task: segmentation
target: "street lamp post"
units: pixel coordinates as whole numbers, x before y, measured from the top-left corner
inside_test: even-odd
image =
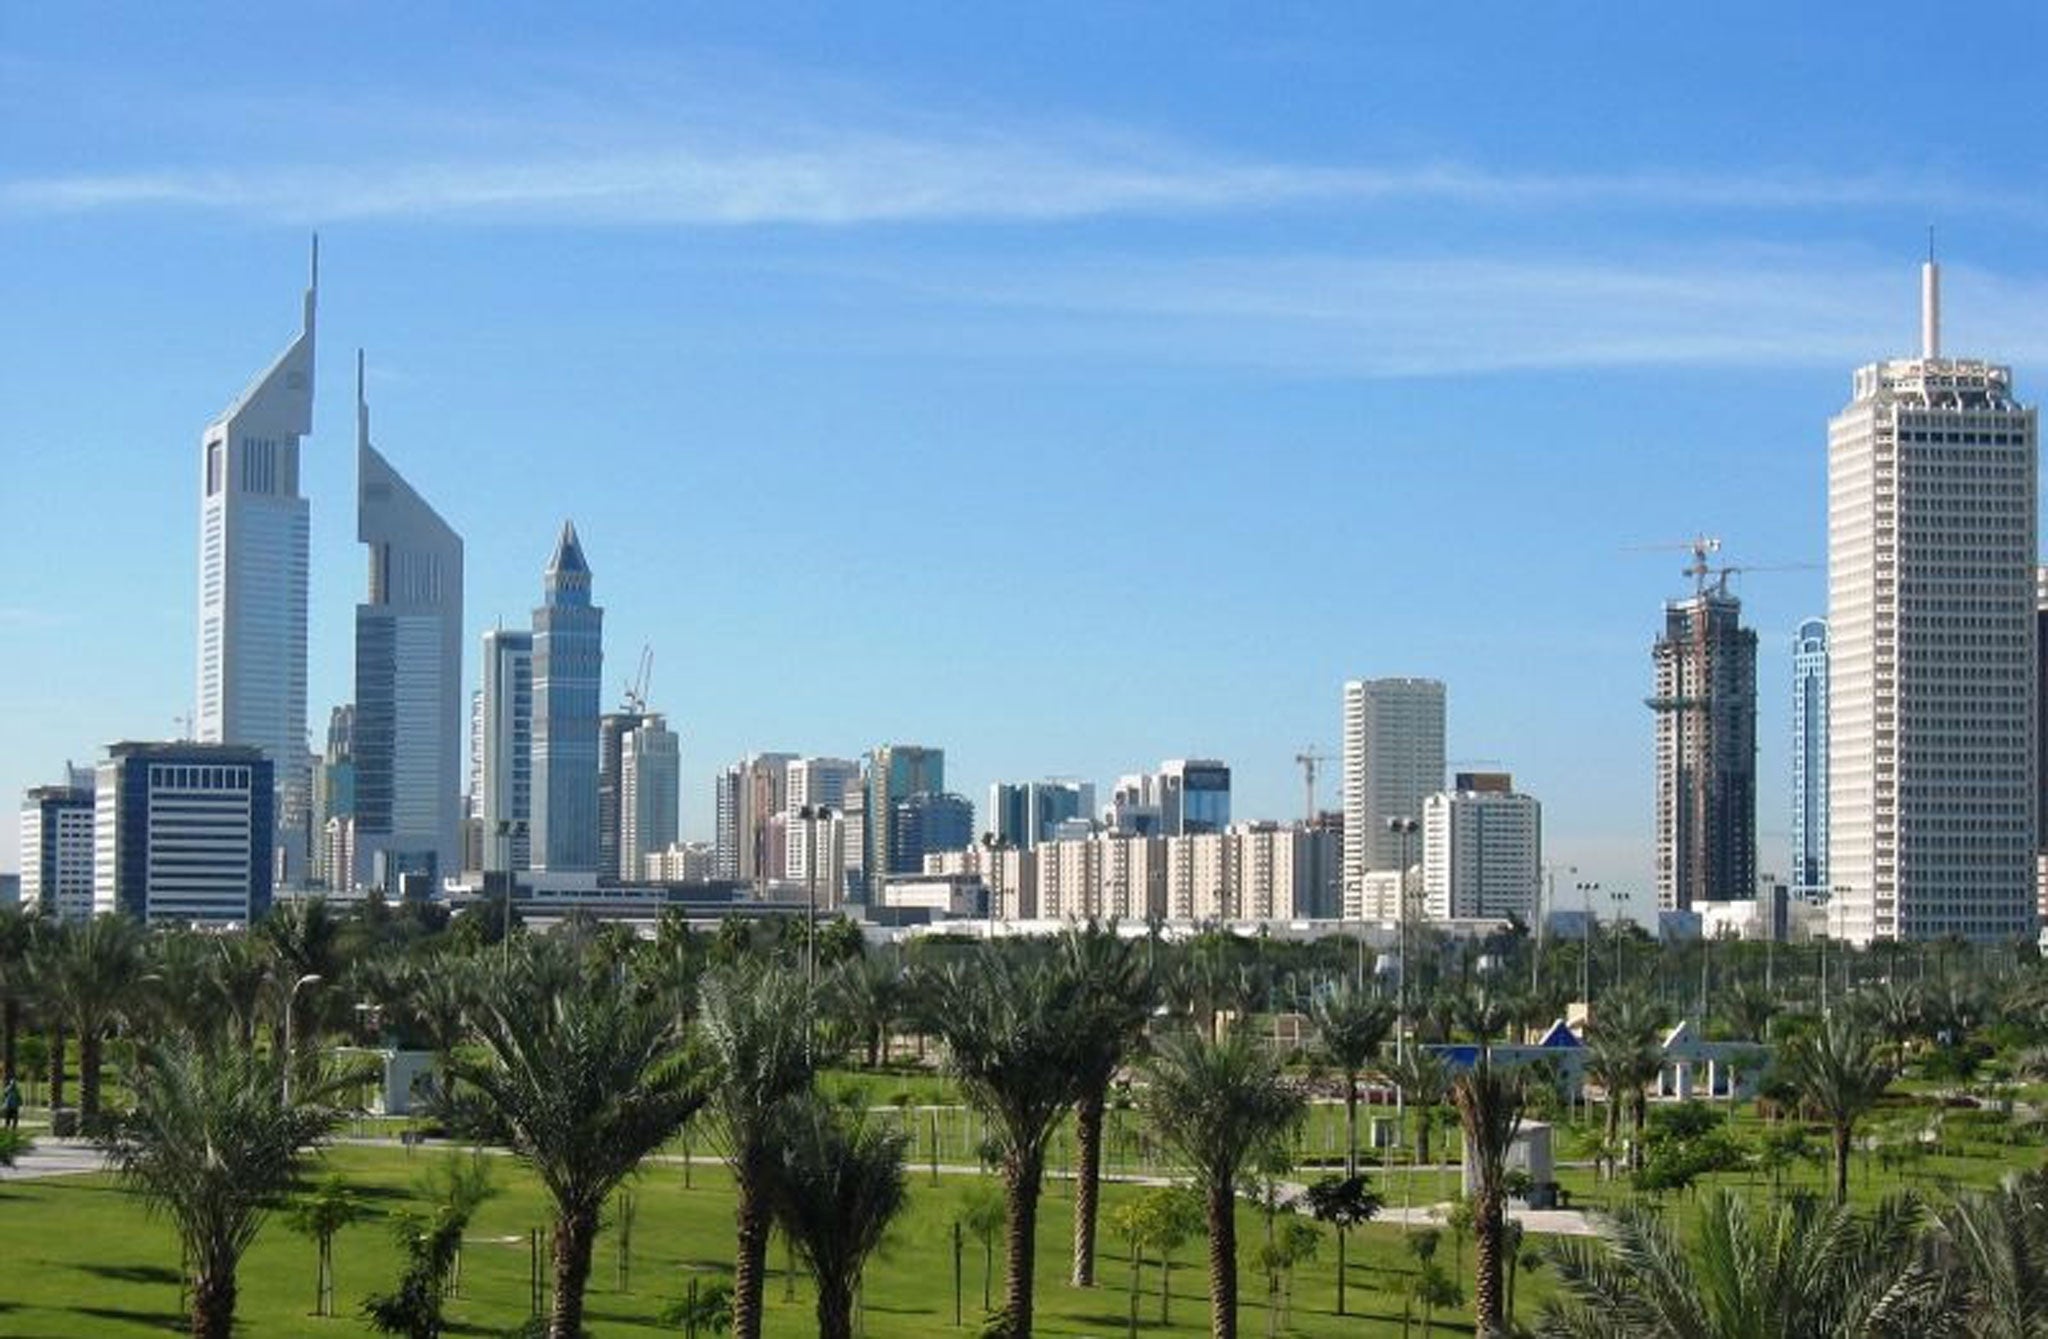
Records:
[[[289,1106],[291,1089],[291,1070],[293,1062],[293,1019],[297,995],[303,987],[320,983],[324,979],[320,974],[309,973],[299,977],[287,993],[284,1009],[281,1097],[283,1105]]]
[[[1400,836],[1401,864],[1398,872],[1397,895],[1399,945],[1397,960],[1397,1060],[1404,1058],[1407,1028],[1407,992],[1406,987],[1408,944],[1408,935],[1410,844],[1418,825],[1412,815],[1387,818],[1387,830]]]
[[[1614,925],[1616,965],[1614,978],[1616,989],[1622,985],[1624,973],[1623,962],[1624,942],[1623,938],[1624,922],[1623,907],[1628,897],[1624,890],[1616,889],[1608,893],[1614,909]]]
[[[1595,922],[1593,918],[1591,895],[1601,889],[1599,881],[1581,881],[1576,886],[1581,896],[1583,924],[1582,930],[1581,975],[1581,1001],[1590,1010],[1591,1003],[1590,968],[1595,936]]]

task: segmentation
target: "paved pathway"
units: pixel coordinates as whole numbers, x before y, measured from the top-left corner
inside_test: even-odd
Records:
[[[105,1170],[106,1164],[104,1156],[96,1147],[84,1141],[52,1139],[46,1135],[34,1135],[32,1150],[18,1157],[15,1167],[0,1166],[0,1182],[92,1173]]]

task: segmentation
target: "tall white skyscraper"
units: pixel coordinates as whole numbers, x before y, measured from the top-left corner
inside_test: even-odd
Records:
[[[312,426],[318,256],[317,239],[299,335],[202,434],[196,718],[193,729],[198,742],[254,746],[270,760],[277,793],[274,809],[289,881],[305,875],[311,807],[309,755],[306,750],[309,506],[300,492],[300,445]]]
[[[1794,641],[1792,715],[1792,807],[1790,887],[1794,893],[1812,901],[1825,896],[1827,887],[1828,795],[1827,791],[1828,705],[1827,690],[1828,668],[1827,623],[1820,618],[1802,621]]]
[[[481,768],[479,782],[479,816],[482,832],[484,871],[491,873],[523,871],[531,867],[534,699],[533,638],[529,631],[496,629],[483,636]]]
[[[1386,678],[1348,681],[1344,687],[1343,775],[1344,787],[1344,901],[1350,915],[1364,905],[1365,873],[1375,870],[1394,870],[1421,859],[1414,837],[1388,831],[1388,818],[1421,819],[1424,799],[1445,786],[1446,691],[1441,681],[1421,678]]]
[[[463,544],[455,533],[371,444],[360,351],[357,372],[358,444],[358,539],[369,551],[368,599],[356,609],[356,689],[354,735],[357,882],[396,895],[401,874],[423,874],[431,887],[462,869],[461,804],[465,736],[461,666],[463,627]]]
[[[2035,554],[2037,542],[2037,416],[2015,400],[2010,369],[1983,361],[1946,358],[1940,349],[1938,269],[1931,259],[1923,270],[1922,356],[1871,363],[1854,372],[1852,402],[1829,424],[1828,882],[1836,900],[1828,924],[1852,942],[1959,935],[1978,941],[2032,934],[2035,923]]]

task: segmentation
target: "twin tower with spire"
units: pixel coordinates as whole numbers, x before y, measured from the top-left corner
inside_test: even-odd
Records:
[[[355,699],[343,739],[331,737],[324,764],[306,750],[309,506],[300,486],[300,444],[312,428],[319,255],[315,237],[301,332],[202,435],[197,706],[193,731],[201,742],[254,745],[271,758],[276,786],[277,874],[284,884],[428,891],[465,868],[464,549],[460,536],[372,443],[363,352],[356,359],[357,537],[368,553],[367,594],[354,613]],[[563,755],[588,756],[589,864],[595,870],[597,706],[602,614],[590,602],[590,571],[572,526],[566,526],[546,572],[545,603],[535,612],[537,684],[554,713],[535,703],[533,760],[536,838],[552,816],[583,804],[576,765],[562,768]],[[554,850],[543,836],[535,852]]]

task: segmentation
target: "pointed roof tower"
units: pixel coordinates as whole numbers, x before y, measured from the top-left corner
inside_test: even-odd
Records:
[[[575,603],[589,603],[591,572],[572,521],[565,521],[555,549],[544,571],[544,588],[550,602]]]

